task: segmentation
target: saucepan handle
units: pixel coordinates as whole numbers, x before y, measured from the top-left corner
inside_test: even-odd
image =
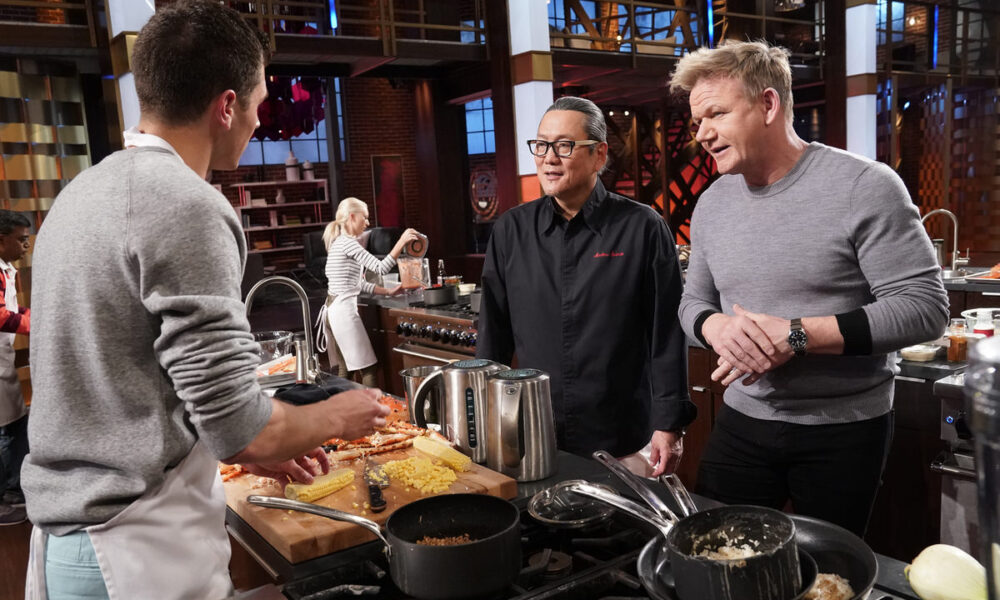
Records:
[[[326,507],[300,501],[269,496],[251,495],[246,498],[250,504],[270,508],[294,510],[317,515],[339,521],[352,523],[365,528],[377,535],[385,545],[390,552],[391,548],[388,540],[382,532],[378,524],[373,521],[349,513]]]
[[[443,377],[443,370],[436,370],[424,379],[419,385],[413,396],[412,406],[409,406],[411,420],[419,427],[423,428],[427,428],[426,419],[424,413],[424,408],[427,396],[433,386],[438,384],[438,380]],[[438,414],[441,415],[440,407],[438,407]]]
[[[665,518],[651,510],[619,494],[601,488],[588,483],[582,482],[566,487],[571,492],[591,498],[613,507],[629,515],[652,524],[665,536],[670,532],[673,524]]]
[[[609,469],[634,491],[655,511],[665,519],[671,522],[676,522],[678,518],[662,499],[646,485],[645,481],[630,471],[619,461],[604,450],[597,450],[592,455],[595,459]]]
[[[684,484],[676,474],[665,474],[660,476],[660,481],[669,491],[677,503],[681,513],[685,518],[699,511]]]

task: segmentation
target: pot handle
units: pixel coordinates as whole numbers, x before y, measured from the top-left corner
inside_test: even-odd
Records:
[[[633,490],[655,511],[665,519],[674,523],[678,521],[678,517],[656,493],[646,485],[645,481],[630,471],[619,461],[604,450],[597,450],[591,456],[610,470]]]
[[[570,491],[594,499],[611,506],[635,518],[648,522],[657,527],[665,537],[671,531],[673,523],[651,510],[621,495],[584,482],[566,487]]]
[[[413,396],[412,406],[408,407],[410,411],[411,420],[419,427],[427,429],[427,425],[424,413],[424,406],[432,384],[433,386],[439,378],[443,377],[443,370],[439,369],[428,376],[421,382]]]
[[[699,511],[684,484],[676,474],[665,474],[660,476],[659,480],[669,491],[677,503],[679,507],[681,514],[686,517]]]
[[[520,383],[508,386],[504,384],[500,400],[500,443],[503,463],[506,467],[514,469],[519,467],[523,458],[521,450],[520,427],[522,416],[522,397],[523,387]],[[507,389],[516,389],[516,393],[507,394]]]
[[[391,553],[391,547],[388,540],[382,532],[378,524],[373,521],[345,512],[330,508],[300,501],[270,496],[254,495],[249,495],[246,500],[251,504],[268,508],[287,509],[313,514],[339,521],[352,523],[365,528],[374,533],[385,544],[387,551]]]

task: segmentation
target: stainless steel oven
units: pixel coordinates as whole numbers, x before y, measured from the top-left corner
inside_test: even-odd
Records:
[[[391,372],[386,375],[392,378],[389,389],[400,396],[406,391],[398,371],[415,366],[439,366],[460,360],[474,357],[477,338],[476,323],[476,314],[469,310],[468,304],[440,307],[426,307],[414,306],[389,310],[389,317],[395,324],[394,330],[389,332],[391,355],[389,359]]]

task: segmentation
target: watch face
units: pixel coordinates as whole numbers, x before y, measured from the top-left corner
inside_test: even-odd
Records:
[[[800,329],[795,329],[790,331],[788,337],[788,341],[793,351],[804,351],[807,344],[807,337],[804,331]]]

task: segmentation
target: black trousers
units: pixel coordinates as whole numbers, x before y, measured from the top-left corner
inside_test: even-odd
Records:
[[[893,427],[893,413],[861,422],[827,425],[806,425],[755,419],[724,405],[717,419],[700,464],[696,492],[728,504],[749,504],[782,509],[790,499],[794,513],[831,521],[862,537],[866,529],[891,443]]]

